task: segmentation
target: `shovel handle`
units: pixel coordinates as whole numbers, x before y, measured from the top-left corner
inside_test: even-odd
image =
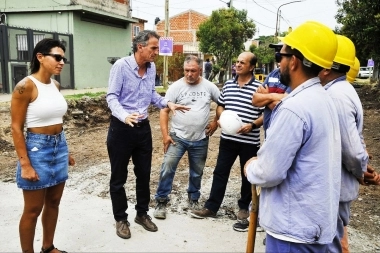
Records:
[[[257,223],[259,204],[258,193],[257,195],[256,185],[252,184],[251,186],[252,196],[252,204],[250,214],[249,226],[248,231],[248,237],[247,244],[246,253],[254,253],[256,235]]]

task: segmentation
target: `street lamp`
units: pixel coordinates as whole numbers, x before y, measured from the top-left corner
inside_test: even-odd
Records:
[[[301,2],[305,0],[296,0],[298,1],[293,1],[280,5],[277,10],[276,23],[275,37],[277,38],[278,34],[279,24],[278,26],[279,20],[279,11],[282,6],[287,5],[292,3]]]

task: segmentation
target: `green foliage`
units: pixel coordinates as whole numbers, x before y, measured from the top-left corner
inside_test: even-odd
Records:
[[[168,80],[171,81],[175,81],[182,77],[184,72],[183,65],[184,65],[185,55],[181,53],[173,53],[173,56],[168,56]],[[156,66],[156,70],[159,75],[163,74],[164,60],[164,56],[158,56],[155,61]]]
[[[254,53],[258,59],[258,65],[260,66],[263,64],[269,64],[274,62],[275,61],[274,56],[274,52],[275,52],[273,48],[269,48],[269,44],[278,42],[275,42],[275,38],[272,36],[261,36],[257,39],[259,42],[259,48],[255,45],[251,45],[249,49],[252,53]]]
[[[65,95],[64,98],[67,100],[79,100],[83,98],[84,97],[94,98],[98,98],[102,96],[106,95],[106,92],[85,92],[85,93],[69,95]],[[165,93],[166,91],[166,89],[162,87],[155,87],[156,91],[159,93]]]
[[[96,98],[106,94],[106,92],[94,92],[96,93],[89,92],[85,92],[87,93],[77,94],[63,96],[66,98],[64,99],[71,100],[78,100],[84,97]]]
[[[219,73],[220,69],[221,71],[221,66],[217,64],[214,64],[212,67],[212,72],[216,73],[215,74]]]
[[[166,93],[166,90],[168,90],[164,87],[155,87],[155,91],[156,89],[157,93],[162,94],[162,93]]]
[[[230,8],[226,9],[221,9],[213,11],[210,17],[204,22],[200,24],[199,29],[196,34],[199,44],[200,51],[204,53],[209,53],[215,55],[217,58],[217,63],[221,68],[226,69],[229,67],[229,60],[244,51],[244,42],[253,37],[255,33],[256,29],[255,25],[252,20],[248,19],[246,10],[238,10],[234,8]]]
[[[337,22],[343,25],[340,29],[336,27],[336,32],[348,37],[354,42],[356,49],[356,54],[361,63],[367,63],[367,59],[371,58],[374,59],[375,63],[379,63],[380,59],[380,0],[337,0],[336,2],[339,8],[336,17]]]

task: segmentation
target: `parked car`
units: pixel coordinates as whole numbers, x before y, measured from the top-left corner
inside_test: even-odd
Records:
[[[372,76],[373,68],[369,67],[360,67],[357,77],[360,78],[370,78],[368,77]]]

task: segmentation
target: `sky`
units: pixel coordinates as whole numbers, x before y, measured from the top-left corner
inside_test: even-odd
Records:
[[[242,10],[244,9],[248,11],[248,18],[252,19],[256,25],[256,33],[254,38],[261,36],[275,34],[277,11],[281,14],[279,29],[280,32],[287,31],[289,27],[295,28],[299,25],[308,20],[318,21],[333,29],[337,26],[335,16],[338,8],[334,0],[298,0],[303,2],[299,2],[289,3],[297,0],[232,0],[232,6],[237,9]],[[149,21],[145,25],[145,29],[149,29],[154,30],[154,21],[157,16],[161,20],[165,20],[165,0],[131,0],[132,16]],[[169,17],[173,16],[191,9],[206,15],[211,15],[212,11],[222,8],[227,8],[227,3],[231,0],[169,0]]]

